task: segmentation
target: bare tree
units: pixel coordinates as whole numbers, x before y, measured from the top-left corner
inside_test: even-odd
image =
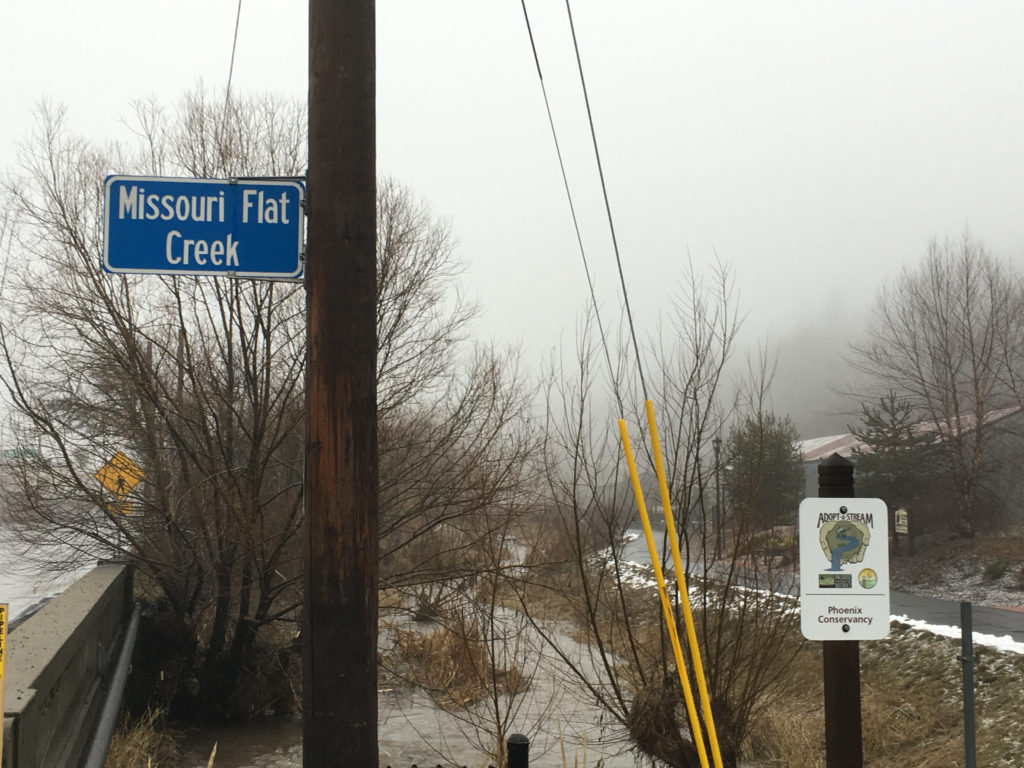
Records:
[[[1020,280],[1009,264],[992,256],[981,242],[966,233],[956,240],[931,241],[921,263],[916,269],[906,268],[896,282],[882,289],[878,297],[866,341],[852,346],[854,365],[877,382],[881,394],[891,390],[910,404],[933,429],[940,449],[939,454],[955,489],[961,534],[972,535],[979,518],[978,495],[984,488],[987,451],[997,428],[992,421],[997,412],[1014,402],[1014,391],[1021,362],[1024,304]]]
[[[242,117],[259,111],[259,103],[235,103],[233,111],[212,114],[204,98],[188,97],[172,121],[151,105],[140,105],[136,120],[145,139],[137,152],[98,149],[67,132],[63,111],[46,108],[40,113],[38,134],[23,154],[23,175],[7,184],[20,227],[16,260],[9,261],[1,340],[6,366],[3,378],[14,404],[20,428],[47,448],[21,475],[27,486],[15,509],[20,534],[39,552],[129,558],[166,603],[182,634],[193,633],[202,651],[196,672],[203,683],[192,703],[199,709],[244,713],[249,704],[240,693],[249,672],[259,629],[291,617],[300,601],[297,532],[301,524],[303,332],[301,287],[295,284],[169,277],[107,276],[98,269],[102,247],[102,181],[106,174],[131,168],[162,175],[236,176],[269,173],[295,176],[302,172],[298,150],[289,166],[273,160],[286,143],[282,123],[249,124]],[[133,458],[146,478],[127,495],[104,488],[94,475],[119,450]],[[302,109],[289,111],[292,123],[303,124]]]
[[[20,465],[21,492],[10,514],[32,553],[59,565],[101,557],[123,557],[137,564],[139,580],[165,607],[190,654],[176,699],[193,713],[246,714],[290,690],[282,681],[260,698],[266,681],[251,685],[256,669],[276,669],[278,663],[253,664],[262,644],[288,645],[301,600],[301,562],[304,343],[305,325],[301,284],[218,278],[105,275],[99,268],[102,245],[102,181],[109,172],[206,177],[301,176],[305,167],[305,108],[268,97],[221,101],[201,92],[188,94],[174,111],[140,102],[130,125],[139,139],[135,147],[97,146],[69,133],[62,109],[44,108],[22,158],[22,174],[4,183],[18,229],[5,274],[0,346],[5,366],[0,376],[10,396],[22,439],[45,450]],[[467,516],[494,517],[530,449],[530,430],[523,426],[527,394],[513,354],[462,344],[473,309],[452,289],[460,269],[448,226],[396,183],[383,179],[379,199],[379,357],[383,573],[390,584],[411,583],[444,568],[442,551],[422,543],[456,531],[447,558],[466,568],[460,555],[485,526],[462,525]],[[105,490],[94,474],[119,450],[132,457],[146,477],[126,495]],[[194,675],[199,686],[188,695],[187,677]]]
[[[561,660],[566,679],[608,715],[637,753],[683,768],[699,765],[696,738],[687,721],[673,655],[655,592],[631,560],[642,560],[626,533],[633,520],[634,500],[627,487],[624,463],[612,415],[597,397],[604,359],[589,323],[584,329],[575,372],[561,366],[553,374],[548,420],[546,462],[548,518],[560,525],[567,560],[561,567],[549,562],[545,577],[523,587],[522,603]],[[726,763],[734,766],[752,717],[769,700],[789,657],[778,654],[778,640],[793,628],[790,606],[771,589],[773,572],[753,568],[734,537],[725,544],[726,556],[716,562],[707,527],[711,479],[710,444],[733,407],[726,393],[724,374],[738,327],[729,273],[723,267],[707,285],[692,271],[688,274],[668,332],[663,330],[647,362],[658,374],[652,398],[661,407],[659,421],[676,529],[660,533],[662,566],[668,568],[668,537],[675,537],[684,556],[685,574],[696,592],[694,612],[718,735]],[[581,651],[570,653],[541,619],[537,605],[552,605],[542,596],[552,590],[586,639]],[[648,453],[642,480],[650,509],[660,506]],[[674,594],[675,623],[682,625],[682,601],[692,596]],[[619,378],[611,385],[628,401],[627,387]],[[647,423],[638,411],[629,415],[633,425]]]
[[[436,584],[431,603],[420,607],[416,622],[402,621],[399,610],[389,628],[396,641],[386,663],[391,674],[427,693],[438,709],[439,737],[423,734],[425,740],[441,758],[454,762],[464,762],[466,758],[453,754],[449,745],[454,732],[460,733],[468,743],[497,767],[507,765],[506,742],[513,731],[526,734],[537,748],[536,734],[548,730],[562,695],[547,679],[547,656],[542,639],[531,629],[528,618],[515,609],[514,590],[510,585],[524,572],[525,539],[521,526],[529,505],[518,505],[488,519],[473,518],[484,524],[488,535],[478,537],[473,556],[479,565],[475,573]],[[522,482],[523,493],[528,493],[529,483]]]
[[[511,501],[518,497],[536,441],[529,423],[528,402],[515,357],[478,349],[463,363],[463,368],[432,382],[435,391],[387,411],[381,419],[381,522],[382,588],[400,588],[414,592],[429,585],[465,577],[492,565],[486,557],[486,540],[504,527]]]

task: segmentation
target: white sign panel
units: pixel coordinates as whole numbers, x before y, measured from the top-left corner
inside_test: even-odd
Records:
[[[851,498],[809,498],[803,500],[799,509],[800,584],[801,626],[804,637],[810,640],[867,640],[884,638],[889,633],[890,615],[887,507],[881,499]]]
[[[895,532],[898,534],[909,535],[909,516],[907,510],[903,508],[899,508],[894,511],[894,516]]]

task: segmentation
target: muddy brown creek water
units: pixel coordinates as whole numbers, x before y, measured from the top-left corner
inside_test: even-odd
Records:
[[[470,729],[455,717],[435,708],[425,695],[405,693],[383,693],[379,701],[379,767],[401,768],[464,765],[470,768],[482,768],[490,763],[475,741]],[[185,740],[186,757],[182,768],[206,768],[214,743],[217,749],[214,764],[218,768],[302,768],[302,725],[296,721],[257,721],[240,725],[220,727],[187,733]],[[609,768],[632,768],[637,764],[629,754],[622,754],[622,743],[600,743],[597,712],[590,713],[593,722],[585,722],[587,715],[579,710],[570,710],[571,717],[562,717],[563,739],[559,742],[556,719],[550,722],[554,733],[534,732],[531,736],[531,766],[563,766],[562,744],[565,750],[565,765],[583,767],[599,765]],[[577,733],[591,733],[586,745]]]
[[[631,768],[638,764],[626,750],[621,728],[609,726],[609,717],[574,694],[578,688],[566,678],[552,652],[533,631],[516,620],[516,614],[508,610],[502,618],[517,627],[516,641],[521,659],[516,663],[530,677],[530,685],[513,701],[502,695],[500,705],[512,714],[506,715],[510,732],[521,732],[530,738],[531,765],[540,768],[548,766]],[[437,707],[425,693],[404,685],[382,682],[383,689],[378,699],[379,765],[403,768],[443,765],[482,768],[490,763],[484,747],[488,742],[486,704],[452,714]],[[242,725],[187,734],[185,768],[205,768],[215,741],[217,745],[216,768],[297,768],[302,765],[300,722],[254,722]],[[552,631],[550,637],[564,653],[583,669],[595,670],[590,648],[580,644],[563,632]]]
[[[626,747],[623,729],[612,723],[610,717],[588,701],[579,683],[566,675],[565,666],[551,649],[552,644],[599,685],[608,685],[592,647],[575,642],[568,627],[548,626],[546,641],[513,611],[503,611],[500,620],[506,624],[497,631],[515,646],[516,664],[531,681],[525,693],[512,702],[501,696],[500,704],[514,714],[507,715],[508,731],[524,733],[530,740],[531,766],[538,768],[595,768],[633,768],[650,762],[636,760]],[[488,742],[484,705],[454,714],[441,710],[420,690],[382,680],[378,706],[379,766],[397,768],[448,766],[483,768],[491,763],[485,750]],[[299,722],[261,722],[191,733],[186,741],[187,759],[183,768],[206,768],[213,745],[217,742],[215,768],[300,768],[302,728]],[[382,622],[382,650],[392,644],[388,632],[409,629],[412,623]],[[637,560],[646,561],[646,552],[637,548]],[[420,625],[416,631],[432,631]]]

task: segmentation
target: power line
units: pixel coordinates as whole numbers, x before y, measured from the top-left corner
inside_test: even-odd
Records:
[[[570,4],[570,0],[566,0],[566,6],[580,79],[584,97],[601,185],[623,296],[626,313],[637,362],[644,400],[648,400],[647,388],[638,344],[618,245],[612,216],[598,143],[581,59]]]
[[[222,122],[226,121],[230,100],[230,94],[235,58],[242,5],[242,0],[238,0],[234,33],[230,61],[225,97],[224,112]]]
[[[649,398],[618,245],[589,98],[569,0],[565,1],[591,133],[625,306],[650,427],[651,445],[663,503],[667,530],[676,530],[671,511],[671,505],[654,418],[653,405]],[[678,589],[687,597],[683,600],[684,614],[694,675],[697,679],[706,726],[716,768],[721,768],[722,762],[713,715],[700,657],[699,645],[694,629],[677,536],[673,535],[670,539]],[[702,764],[707,765],[706,754],[688,678],[680,666],[680,679],[688,706],[692,730]],[[656,552],[649,524],[642,506],[642,492],[634,466],[632,472],[635,492],[644,520],[652,561],[656,561]],[[662,583],[661,588],[664,613],[672,636],[675,619]],[[627,431],[624,420],[619,420],[620,430],[626,452],[630,453]],[[681,665],[682,657],[677,636],[673,640],[677,665]]]
[[[588,261],[582,239],[579,223],[555,126],[545,83],[525,2],[521,0],[521,4],[539,79],[556,152],[584,268],[592,304],[597,322],[603,350],[613,391],[621,413],[624,407],[611,360],[606,336],[603,326]]]

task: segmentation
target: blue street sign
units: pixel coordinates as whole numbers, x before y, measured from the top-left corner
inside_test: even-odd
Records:
[[[293,279],[300,277],[303,270],[304,210],[304,186],[296,180],[260,181],[111,176],[105,180],[105,210],[103,270],[114,273],[230,275],[235,277]]]

